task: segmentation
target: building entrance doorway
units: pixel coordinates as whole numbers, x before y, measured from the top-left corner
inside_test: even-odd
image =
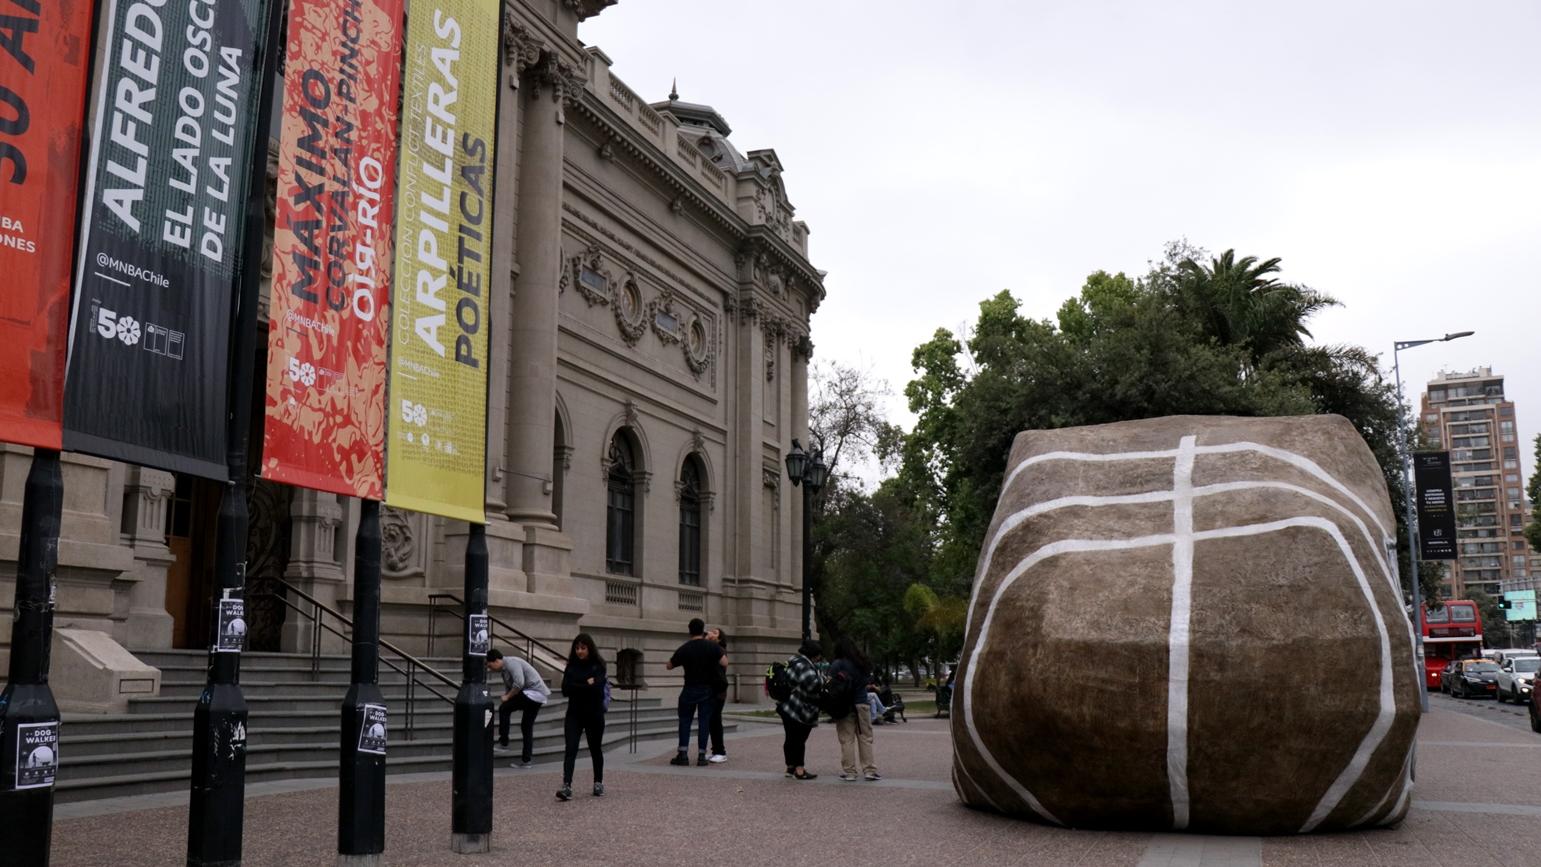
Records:
[[[222,488],[218,483],[180,473],[176,479],[175,493],[171,503],[166,543],[174,559],[167,573],[165,606],[173,621],[173,648],[206,648],[209,644],[213,605],[215,529]]]

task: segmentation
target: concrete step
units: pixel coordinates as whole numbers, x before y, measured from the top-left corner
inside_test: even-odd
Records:
[[[70,762],[66,749],[61,749],[61,768],[55,791],[56,802],[63,803],[100,798],[182,790],[190,787],[190,759],[186,753],[161,757],[161,765],[132,770],[138,759],[131,756],[116,762]],[[249,783],[294,779],[335,777],[338,772],[336,748],[324,753],[301,746],[294,750],[253,746],[249,750],[245,781]],[[387,773],[407,773],[448,770],[451,763],[449,738],[426,738],[419,741],[393,740],[389,749]],[[563,747],[560,737],[537,737],[534,759],[539,765],[560,762]],[[624,745],[631,735],[628,723],[613,717],[603,739],[607,752]],[[671,735],[678,730],[673,720],[643,725],[639,720],[638,739]],[[496,755],[495,767],[505,766],[517,757],[514,753]],[[114,765],[123,773],[99,773]],[[729,722],[724,725],[728,732],[736,730],[736,724]]]
[[[204,650],[141,650],[132,652],[141,662],[159,668],[167,667],[205,669],[208,662],[208,652]],[[312,666],[311,654],[255,652],[242,652],[241,657],[243,671],[248,667],[283,668],[309,671]],[[432,658],[419,658],[422,662],[453,677],[460,672],[462,658],[437,656]],[[348,670],[351,664],[351,656],[334,654],[320,656],[321,668]],[[388,651],[382,651],[382,669],[388,669],[383,660],[388,659],[399,664],[403,664]]]
[[[241,670],[242,683],[249,681],[293,683],[311,683],[318,682],[346,684],[350,682],[351,666],[345,662],[324,666],[314,676],[309,666],[302,667],[243,664]],[[161,672],[163,682],[173,681],[181,683],[206,681],[207,668],[203,665],[178,665],[157,666]],[[383,665],[379,669],[379,683],[405,683],[405,675]],[[458,684],[460,669],[458,664],[452,669],[437,669]],[[419,671],[418,676],[420,681],[436,679]]]
[[[345,695],[350,683],[346,676],[341,680],[316,682],[308,680],[277,681],[246,677],[244,672],[241,682],[243,694],[249,698],[255,696],[267,697],[286,696],[305,699],[335,697],[338,701]],[[163,699],[180,697],[197,700],[206,685],[204,680],[183,680],[168,681],[163,679],[159,696]],[[429,686],[451,697],[458,687],[451,687],[435,680],[429,684],[419,680],[415,687],[416,696],[434,698]],[[387,697],[398,696],[405,701],[406,683],[400,678],[389,680],[382,678],[379,685]],[[565,702],[560,696],[553,696],[552,701]],[[130,701],[148,701],[149,698]]]

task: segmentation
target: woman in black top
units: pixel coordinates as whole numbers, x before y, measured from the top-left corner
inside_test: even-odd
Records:
[[[594,773],[593,796],[600,796],[604,794],[602,739],[605,716],[604,692],[607,674],[605,664],[591,636],[581,632],[573,641],[562,680],[561,692],[568,700],[564,725],[565,743],[562,786],[557,793],[558,799],[565,801],[572,798],[571,786],[581,735],[586,736]]]
[[[718,668],[714,688],[713,710],[711,719],[710,732],[712,751],[709,763],[721,763],[727,761],[722,715],[726,702],[729,682],[725,665]],[[728,637],[720,627],[707,630],[707,641],[714,641],[726,652],[728,648]]]

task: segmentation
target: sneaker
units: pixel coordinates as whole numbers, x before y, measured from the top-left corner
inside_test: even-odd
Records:
[[[805,770],[801,775],[795,774],[794,772],[794,779],[801,781],[813,780],[817,778],[817,774]]]
[[[670,765],[677,766],[689,766],[690,762],[686,753],[684,752],[678,752],[676,756],[669,762]]]
[[[727,755],[718,753],[711,756],[708,760],[711,763],[725,763],[728,759]]]
[[[563,801],[568,801],[572,799],[573,795],[571,787],[572,786],[564,784],[558,791],[556,795],[557,799]]]
[[[506,753],[511,751],[511,748],[509,744],[494,744],[494,753]]]
[[[599,797],[604,795],[604,784],[601,782],[595,782],[592,791],[593,796]]]
[[[533,762],[529,760],[519,760],[511,763],[509,767],[519,769],[528,769],[533,767]]]
[[[868,781],[878,781],[882,779],[882,775],[875,771],[870,771],[865,774],[865,779]]]
[[[785,771],[785,777],[790,778],[795,777],[795,768],[788,766]]]
[[[857,781],[859,778],[857,774],[850,772],[843,772],[839,775],[839,779],[843,781]]]
[[[709,763],[706,752],[698,753],[698,757],[696,763],[697,766],[705,766]]]

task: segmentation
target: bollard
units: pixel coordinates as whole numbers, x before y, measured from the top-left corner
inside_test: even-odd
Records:
[[[381,557],[380,502],[364,499],[356,537],[351,682],[341,708],[339,775],[338,865],[378,865],[384,846],[386,749],[388,729],[386,704],[378,684],[379,632],[381,584]]]
[[[459,854],[490,852],[493,808],[493,782],[492,763],[494,706],[486,685],[485,657],[490,646],[490,632],[487,614],[488,586],[488,555],[484,524],[471,524],[465,559],[465,634],[463,644],[463,682],[456,697],[453,715],[452,824],[451,850]]]
[[[48,675],[63,489],[58,451],[37,448],[25,484],[8,681],[0,698],[0,818],[0,862],[18,865],[46,865],[49,859],[55,775],[58,768],[59,712],[48,683]]]

